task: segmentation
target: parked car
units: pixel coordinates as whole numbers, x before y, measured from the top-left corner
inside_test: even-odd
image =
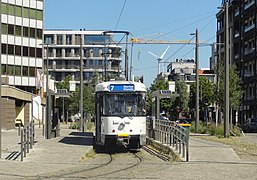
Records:
[[[245,132],[257,132],[257,118],[255,118],[251,117],[253,118],[248,118],[247,120],[242,127],[242,130]]]
[[[177,119],[176,122],[178,124],[183,127],[191,127],[192,123],[191,125],[192,121],[192,119],[188,118],[179,118],[181,119]]]

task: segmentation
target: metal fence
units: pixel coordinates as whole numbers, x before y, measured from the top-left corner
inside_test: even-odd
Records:
[[[29,124],[22,128],[19,128],[20,133],[19,134],[21,137],[21,161],[23,161],[23,158],[26,157],[26,153],[29,153],[29,149],[33,149],[32,148],[34,144],[35,133],[34,124],[34,120],[32,120]]]
[[[189,129],[183,127],[174,122],[166,120],[157,120],[147,119],[147,136],[162,143],[162,144],[166,144],[173,147],[182,157],[186,159],[186,161],[189,161]]]

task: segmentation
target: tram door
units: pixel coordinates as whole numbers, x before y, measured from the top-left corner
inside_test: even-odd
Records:
[[[95,118],[96,122],[95,127],[96,128],[96,132],[95,136],[96,136],[95,138],[96,142],[101,142],[101,117],[103,112],[101,111],[103,111],[102,106],[103,108],[103,95],[100,94],[102,93],[96,93],[95,105],[96,119]]]

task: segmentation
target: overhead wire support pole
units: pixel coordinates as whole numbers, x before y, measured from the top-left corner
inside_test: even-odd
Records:
[[[229,135],[229,35],[228,12],[228,1],[226,1],[225,6],[225,39],[226,37],[225,46],[225,82],[224,86],[225,88],[225,108],[224,131],[224,137],[228,137]]]
[[[82,42],[83,38],[82,38],[83,36],[81,32],[80,41],[80,129],[83,133],[85,131],[84,126],[85,125],[84,120],[83,102],[83,85],[84,87],[83,72],[83,46]]]
[[[133,78],[132,80],[133,77],[133,73],[132,75],[133,71],[133,55],[134,45],[132,42],[131,47],[131,54],[130,67],[130,80],[133,81]]]
[[[49,55],[48,57],[49,49],[49,42],[47,42],[46,47],[47,45],[46,56],[47,61],[46,66],[46,99],[47,97],[46,108],[47,112],[46,117],[47,118],[46,121],[46,138],[49,139],[51,138],[51,128],[52,130],[51,123],[51,116],[50,105],[50,101],[49,84]]]
[[[128,33],[126,36],[126,40],[125,55],[125,76],[127,82],[129,80],[128,75]]]
[[[199,73],[198,71],[199,67],[198,52],[198,30],[197,28],[195,34],[196,40],[195,45],[196,45],[195,49],[195,53],[196,69],[196,122],[195,126],[196,132],[198,132],[199,126]]]
[[[196,117],[195,124],[195,132],[198,132],[199,126],[199,74],[198,70],[199,68],[198,51],[199,44],[198,39],[198,29],[196,29],[195,33],[191,33],[190,35],[194,35],[196,39],[195,42],[195,63],[196,75],[195,79],[196,83],[196,89],[195,94],[196,92],[195,105],[195,119]]]
[[[2,96],[1,92],[3,91],[1,91],[2,87],[1,89],[2,81],[2,69],[1,65],[2,67],[1,63],[2,65],[1,56],[1,51],[2,53],[1,46],[2,44],[1,39],[2,29],[1,25],[0,26],[0,107],[2,104]],[[2,107],[0,110],[0,160],[2,156]],[[2,2],[0,1],[0,12],[2,12],[1,10],[2,4],[1,4]],[[2,22],[1,19],[1,14],[0,16],[0,25],[1,23]]]
[[[111,33],[119,33],[126,34],[126,39],[125,46],[126,44],[125,51],[125,77],[127,81],[128,79],[128,49],[127,51],[128,45],[128,35],[131,33],[127,31],[105,31],[104,30],[103,35],[106,36],[106,34]],[[105,62],[107,61],[106,54],[106,37],[105,39],[105,49],[104,47],[105,51],[104,53],[105,55]],[[107,78],[106,77],[106,62],[105,65],[105,82]],[[120,42],[119,44],[121,44]]]

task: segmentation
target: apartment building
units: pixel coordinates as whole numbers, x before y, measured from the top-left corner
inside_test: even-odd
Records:
[[[0,5],[1,9],[0,14],[1,29],[0,40],[1,46],[0,53],[1,67],[2,93],[1,114],[2,128],[5,129],[13,128],[17,120],[21,121],[24,124],[30,120],[31,116],[30,110],[32,97],[40,88],[40,84],[37,78],[37,73],[42,71],[43,60],[42,55],[43,31],[43,8],[44,10],[43,0],[1,0]]]
[[[256,0],[244,0],[240,1],[236,0],[229,0],[228,2],[229,6],[228,9],[229,18],[228,16],[229,32],[229,54],[230,64],[235,64],[237,67],[238,73],[242,81],[242,87],[244,92],[242,101],[239,109],[238,116],[235,111],[233,114],[234,122],[236,117],[238,117],[238,122],[241,124],[246,121],[246,119],[253,116],[257,117],[257,91],[256,87],[257,77],[257,65],[256,60],[257,56],[256,45],[257,32],[256,27],[257,3]],[[217,20],[217,42],[221,44],[225,42],[225,12],[223,8],[216,14]],[[225,57],[225,50],[223,46],[217,49],[217,60],[223,64]],[[223,0],[221,5],[225,6],[225,0]]]
[[[48,68],[49,74],[55,81],[56,84],[64,80],[66,76],[71,76],[77,85],[80,84],[80,72],[81,56],[83,60],[83,80],[85,84],[89,82],[94,76],[99,76],[101,81],[106,75],[109,79],[118,76],[122,71],[121,67],[122,57],[122,47],[114,43],[113,34],[109,34],[103,35],[104,31],[96,30],[91,31],[89,30],[44,30],[44,42],[45,46],[44,53],[44,66],[46,67],[48,58]]]

